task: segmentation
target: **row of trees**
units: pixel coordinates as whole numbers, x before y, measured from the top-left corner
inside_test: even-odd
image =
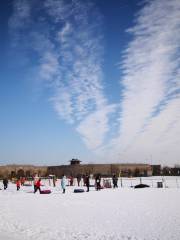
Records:
[[[9,172],[9,171],[5,169],[6,170],[1,170],[0,174],[0,178],[5,178],[3,177],[12,178],[17,178],[24,177],[29,178],[35,175],[36,174],[37,174],[40,176],[45,174],[43,172],[39,170],[40,171],[33,172],[29,170],[24,171],[23,169],[20,169],[16,171],[13,171]]]
[[[0,178],[6,177],[11,178],[17,178],[24,177],[28,178],[34,176],[36,172],[39,176],[42,176],[46,177],[49,175],[47,171],[42,171],[39,169],[35,171],[19,169],[16,171],[12,171],[10,172],[6,169],[2,170],[1,168],[0,174]],[[153,167],[152,165],[153,171],[153,175],[156,176],[160,175],[169,176],[180,176],[180,166],[169,167],[167,166],[161,167],[161,165],[154,165]],[[126,169],[119,171],[119,169],[113,168],[109,174],[109,175],[116,174],[116,176],[127,177],[145,177],[148,175],[146,170],[141,170],[137,168],[135,170],[127,169]],[[86,172],[86,173],[91,174],[93,173],[93,169],[89,169],[89,167]],[[69,176],[74,176],[74,173],[77,177],[77,173],[76,175],[75,172],[70,172]]]

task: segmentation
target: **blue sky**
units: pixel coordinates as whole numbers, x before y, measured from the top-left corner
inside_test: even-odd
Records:
[[[180,163],[180,77],[179,66],[180,58],[179,54],[180,42],[180,2],[176,0],[137,1],[95,0],[84,1],[80,0],[47,0],[41,1],[15,0],[3,0],[1,6],[1,19],[0,48],[1,52],[0,65],[1,76],[0,99],[0,164],[12,163],[53,164],[65,164],[72,158],[78,158],[85,163],[122,162],[141,162],[168,165]]]

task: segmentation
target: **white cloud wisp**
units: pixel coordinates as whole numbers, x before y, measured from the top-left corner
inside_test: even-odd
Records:
[[[122,63],[122,67],[123,73],[122,82],[124,86],[124,90],[122,102],[122,111],[119,120],[120,127],[118,136],[110,142],[109,146],[105,146],[103,149],[99,149],[99,152],[116,161],[131,162],[145,162],[147,161],[157,163],[174,163],[180,161],[180,147],[179,149],[180,139],[179,135],[180,127],[180,84],[179,86],[180,76],[179,72],[180,66],[180,58],[179,54],[180,44],[180,2],[176,0],[169,1],[156,0],[158,1],[148,1],[137,17],[135,26],[128,30],[132,35],[133,39],[129,44],[124,54],[124,59]]]
[[[37,5],[36,1],[25,1],[17,0],[14,6],[21,5],[21,9],[14,7],[14,13],[10,21],[10,26],[16,35],[21,35],[18,31],[20,21],[19,21],[22,9],[30,9],[26,15],[27,21],[26,27],[21,25],[21,33],[23,29],[26,37],[23,43],[21,40],[21,45],[26,45],[27,52],[29,49],[33,50],[37,60],[34,65],[34,74],[38,81],[44,82],[47,87],[54,93],[50,95],[50,100],[59,117],[69,123],[74,124],[74,127],[83,138],[89,149],[93,149],[102,145],[106,134],[109,130],[108,120],[108,116],[115,108],[109,105],[104,95],[102,66],[103,62],[103,48],[102,46],[103,36],[101,32],[102,19],[100,14],[94,5],[88,1],[79,1],[45,0],[42,5]],[[94,132],[93,120],[96,115],[98,118],[98,126],[102,125],[101,130],[98,134]],[[18,24],[13,25],[12,23],[15,19]],[[28,45],[24,44],[28,41]]]

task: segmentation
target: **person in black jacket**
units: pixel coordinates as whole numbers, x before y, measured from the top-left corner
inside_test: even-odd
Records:
[[[77,175],[77,181],[79,187],[80,185],[81,179],[81,175]]]
[[[101,177],[99,173],[96,177],[95,181],[96,183],[96,189],[97,191],[101,189]]]
[[[4,190],[6,190],[8,186],[8,179],[6,178],[3,179]]]
[[[90,178],[88,174],[86,174],[85,181],[85,182],[87,188],[87,192],[89,192],[90,180]]]
[[[112,178],[113,184],[113,188],[117,188],[118,187],[117,182],[118,184],[118,179],[116,175],[114,174]]]

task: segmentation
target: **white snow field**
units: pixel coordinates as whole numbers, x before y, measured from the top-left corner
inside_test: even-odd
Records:
[[[66,188],[66,194],[62,194],[59,182],[56,188],[46,186],[42,188],[51,188],[52,193],[47,195],[37,193],[33,194],[33,187],[24,186],[17,192],[14,184],[10,183],[8,189],[6,190],[0,190],[0,240],[66,240],[116,240],[180,240],[180,189],[177,184],[180,179],[169,178],[171,187],[158,188],[152,182],[151,178],[146,178],[153,185],[149,188],[135,189],[127,185],[116,189],[104,189],[97,191],[92,187],[89,192],[79,193],[73,193],[75,186]],[[0,188],[2,189],[2,183],[0,183]]]

